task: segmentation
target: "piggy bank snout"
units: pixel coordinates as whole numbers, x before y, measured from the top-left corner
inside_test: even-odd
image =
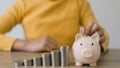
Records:
[[[86,58],[90,58],[94,55],[93,54],[92,50],[88,49],[83,49],[82,52],[82,57]]]

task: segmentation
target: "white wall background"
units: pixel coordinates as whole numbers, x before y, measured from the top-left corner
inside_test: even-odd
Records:
[[[94,13],[96,17],[100,24],[101,25],[108,31],[110,38],[110,43],[109,48],[113,48],[120,49],[120,41],[119,43],[120,36],[119,38],[120,34],[120,0],[89,0],[90,3]],[[24,39],[24,37],[23,30],[21,25],[16,25],[18,26],[14,27],[12,31],[6,34],[7,36],[11,36],[17,38]],[[10,6],[17,0],[0,0],[0,15],[10,7],[8,6]]]

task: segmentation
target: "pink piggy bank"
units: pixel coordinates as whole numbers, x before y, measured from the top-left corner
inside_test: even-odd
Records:
[[[89,64],[91,66],[96,66],[96,63],[99,58],[100,58],[101,50],[99,42],[100,38],[98,34],[99,33],[95,33],[91,36],[83,36],[82,34],[78,33],[75,38],[75,41],[72,47],[73,51],[73,54],[75,61],[76,66],[82,66],[84,64]]]

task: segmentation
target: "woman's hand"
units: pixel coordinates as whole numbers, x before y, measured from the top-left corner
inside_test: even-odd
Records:
[[[30,52],[37,52],[46,51],[50,51],[57,48],[57,42],[51,38],[47,36],[43,37],[39,39],[30,41],[16,40],[16,42],[14,44],[12,49],[15,50],[25,51]]]
[[[95,23],[91,22],[88,23],[87,27],[85,28],[84,27],[81,29],[81,32],[83,35],[87,35],[90,36],[96,32],[97,32],[99,35],[100,36],[100,41],[99,42],[101,46],[103,43],[107,39],[105,38],[104,31],[98,24],[95,24]],[[102,46],[101,47],[102,47]],[[103,48],[102,48],[103,49]]]

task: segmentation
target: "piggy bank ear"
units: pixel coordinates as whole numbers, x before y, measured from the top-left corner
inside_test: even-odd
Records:
[[[84,36],[80,33],[77,33],[75,37],[75,41],[76,41],[83,37]]]
[[[98,32],[94,33],[91,37],[97,41],[98,43],[100,39],[100,38],[98,33],[96,33]]]

